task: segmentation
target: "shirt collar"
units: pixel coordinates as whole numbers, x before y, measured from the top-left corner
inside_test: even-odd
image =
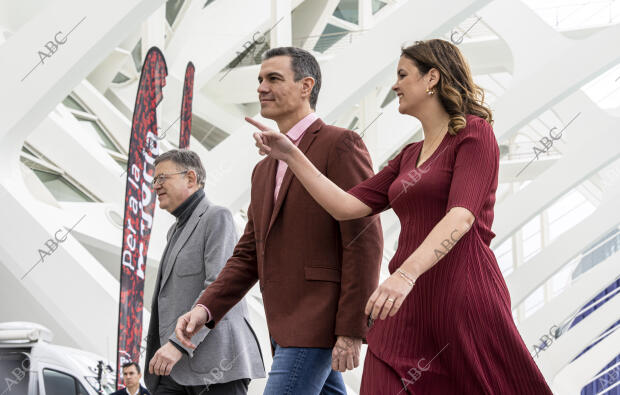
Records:
[[[293,142],[297,142],[311,124],[316,121],[320,117],[314,112],[312,112],[306,116],[295,124],[286,134]]]
[[[139,385],[137,391],[133,394],[131,394],[130,389],[129,391],[128,387],[125,387],[126,391],[129,395],[139,395],[141,390],[141,388]]]

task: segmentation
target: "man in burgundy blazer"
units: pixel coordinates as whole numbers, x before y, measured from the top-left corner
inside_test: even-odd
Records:
[[[377,287],[382,255],[383,239],[379,217],[374,217],[338,222],[319,206],[282,162],[266,157],[256,165],[252,174],[251,200],[245,230],[232,255],[215,281],[207,287],[193,309],[178,319],[176,336],[190,348],[190,337],[204,324],[211,328],[218,324],[227,311],[240,301],[258,279],[260,284],[272,346],[275,355],[265,394],[281,394],[287,384],[294,394],[319,393],[324,385],[339,391],[329,393],[346,393],[340,372],[359,365],[359,350],[368,328],[364,308],[369,296]],[[319,65],[311,54],[301,49],[286,47],[270,49],[265,55],[259,76],[259,94],[262,116],[276,121],[280,130],[285,131],[321,172],[342,188],[348,189],[373,175],[371,159],[362,140],[356,132],[324,124],[314,112],[321,79]],[[307,352],[306,363],[295,371],[295,363],[299,364],[300,350]]]

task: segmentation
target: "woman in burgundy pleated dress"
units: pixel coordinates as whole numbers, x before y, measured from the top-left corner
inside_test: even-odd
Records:
[[[445,40],[427,40],[403,49],[393,89],[399,97],[399,112],[417,118],[422,124],[425,140],[408,145],[376,175],[346,192],[342,190],[319,172],[312,164],[284,135],[251,121],[263,131],[254,135],[261,153],[286,161],[289,167],[317,201],[338,220],[347,220],[376,214],[392,207],[400,219],[401,227],[397,250],[389,265],[391,276],[382,283],[369,299],[365,312],[375,320],[367,335],[368,346],[361,385],[361,394],[551,394],[550,390],[513,323],[508,290],[493,253],[489,246],[494,234],[491,229],[498,177],[499,151],[492,127],[492,113],[484,104],[484,92],[473,82],[469,68],[457,47]],[[340,149],[360,149],[364,144],[356,133],[344,131]]]

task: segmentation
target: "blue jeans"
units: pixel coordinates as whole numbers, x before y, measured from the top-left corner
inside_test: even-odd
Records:
[[[346,389],[340,372],[332,370],[331,366],[332,360],[332,348],[315,348],[281,347],[271,338],[272,344],[275,350],[272,366],[263,395],[346,395]]]

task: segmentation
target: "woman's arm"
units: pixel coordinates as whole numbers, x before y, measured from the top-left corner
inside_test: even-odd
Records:
[[[411,282],[415,282],[418,277],[431,268],[449,252],[460,239],[471,227],[474,221],[474,215],[468,210],[461,207],[454,207],[438,222],[422,243],[402,264],[399,269],[381,284],[370,297],[365,310],[366,314],[370,314],[373,319],[378,317],[382,319],[396,314],[412,287]]]
[[[474,216],[467,209],[460,207],[455,207],[449,211],[427,236],[423,242],[403,263],[400,268],[413,276],[417,278],[432,267],[449,252],[464,234],[468,232],[474,221]]]
[[[254,133],[254,138],[260,154],[266,154],[276,159],[283,160],[314,199],[331,215],[338,221],[360,218],[368,215],[372,212],[371,208],[355,197],[344,191],[319,171],[310,161],[284,134],[272,130],[251,118],[246,117],[247,121],[260,129],[262,133]]]
[[[355,197],[344,191],[328,178],[323,175],[296,146],[287,163],[289,167],[313,198],[329,213],[338,221],[354,219],[367,216],[371,213],[371,208]]]

